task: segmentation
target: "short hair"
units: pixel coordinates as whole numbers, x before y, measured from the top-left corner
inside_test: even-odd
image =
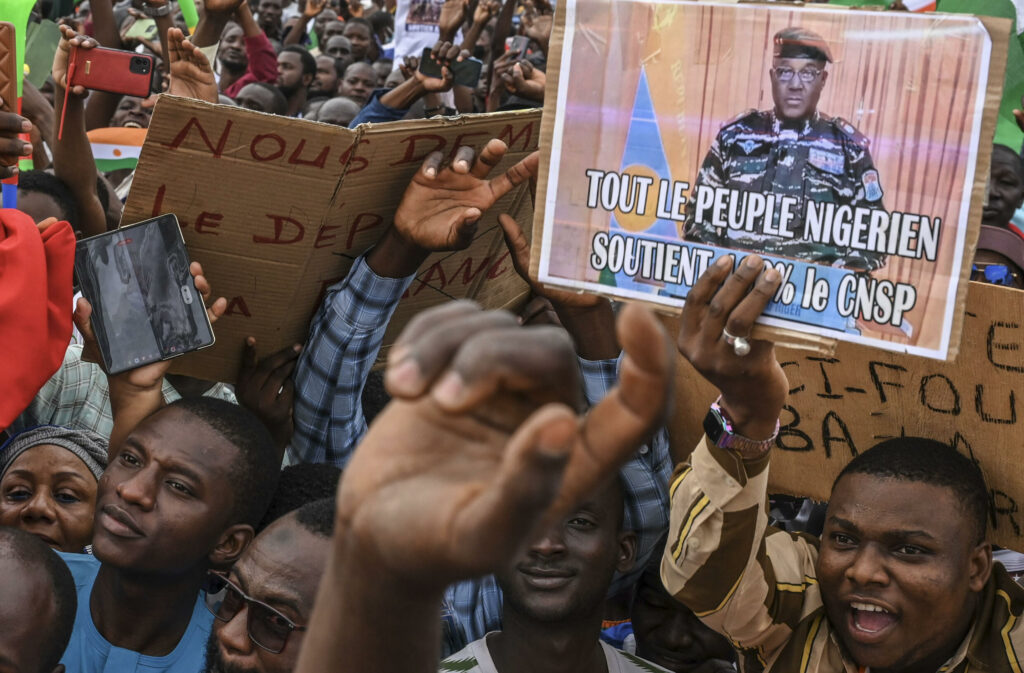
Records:
[[[990,505],[989,491],[980,468],[970,459],[956,451],[953,447],[935,440],[918,437],[900,437],[883,441],[855,457],[842,471],[833,483],[833,490],[843,477],[852,474],[862,474],[883,478],[928,484],[949,489],[955,494],[965,514],[970,518],[977,545],[983,542],[986,536]]]
[[[179,409],[199,419],[223,437],[238,449],[238,453],[230,468],[230,486],[233,490],[234,504],[230,524],[243,523],[255,526],[262,518],[275,491],[280,470],[280,457],[274,440],[262,422],[250,411],[236,404],[210,397],[187,397],[174,402],[167,406]]]
[[[321,537],[332,537],[334,532],[336,501],[334,497],[317,500],[303,505],[296,512],[296,519],[301,526],[310,532]]]
[[[394,29],[394,17],[390,12],[383,10],[379,10],[370,15],[368,20],[374,32],[379,34],[384,29]]]
[[[285,467],[280,472],[276,488],[265,513],[256,529],[257,534],[279,518],[307,504],[326,498],[333,497],[337,490],[342,471],[339,467],[328,464],[301,463]]]
[[[74,580],[65,562],[40,539],[19,529],[0,527],[0,558],[14,559],[23,563],[26,569],[39,569],[45,574],[49,584],[52,588],[55,611],[55,621],[47,633],[44,642],[44,656],[41,671],[48,673],[57,666],[69,642],[77,613],[77,594]]]
[[[252,86],[261,88],[269,92],[273,98],[273,114],[280,115],[286,115],[288,107],[288,100],[277,86],[264,82],[251,82],[245,86]]]
[[[1007,146],[1000,144],[994,144],[993,149],[992,158],[995,159],[995,155],[998,154],[1009,160],[1012,165],[1019,176],[1024,180],[1024,160],[1019,153]]]
[[[52,198],[57,204],[60,209],[62,218],[70,223],[73,229],[77,229],[79,224],[78,204],[74,194],[64,181],[52,174],[39,170],[30,170],[19,173],[18,190],[44,194]]]
[[[365,26],[371,38],[374,34],[373,24],[369,20],[359,17],[353,17],[345,21],[346,31],[348,26],[361,25]]]
[[[316,73],[316,63],[315,59],[309,51],[302,47],[297,45],[290,45],[281,49],[280,53],[294,53],[298,54],[302,65],[303,75],[310,75],[315,77]]]
[[[337,77],[340,78],[344,76],[345,63],[340,59],[335,58],[326,53],[322,53],[316,57],[317,61],[322,58],[331,60]]]

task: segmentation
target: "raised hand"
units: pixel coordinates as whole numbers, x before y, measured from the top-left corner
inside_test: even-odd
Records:
[[[484,25],[494,16],[499,12],[502,6],[501,0],[480,0],[473,14],[473,21],[475,24]]]
[[[523,60],[513,65],[511,69],[502,74],[501,78],[508,91],[532,100],[543,102],[546,84],[546,74],[537,69],[528,61]]]
[[[217,103],[219,98],[217,85],[212,67],[204,53],[190,42],[179,28],[171,28],[168,32],[167,48],[169,56],[170,82],[167,93],[179,96]]]
[[[532,279],[529,274],[531,252],[530,243],[518,223],[510,216],[502,213],[498,218],[503,231],[505,242],[510,254],[514,269],[530,286],[535,295],[545,298],[553,304],[560,304],[564,306],[583,308],[596,306],[608,300],[596,295],[585,293],[562,290],[546,287]]]
[[[440,17],[438,23],[440,38],[446,41],[454,41],[455,36],[464,23],[469,7],[469,0],[445,0],[440,13]]]
[[[557,519],[573,504],[614,473],[662,419],[669,396],[673,355],[670,342],[653,314],[637,306],[626,307],[617,326],[625,351],[620,385],[587,414],[579,416],[580,394],[578,367],[565,331],[548,327],[519,328],[510,313],[481,311],[468,302],[456,302],[420,314],[410,323],[390,354],[386,382],[394,400],[377,418],[349,464],[338,498],[338,544],[354,544],[354,549],[371,549],[384,574],[405,586],[440,589],[453,580],[487,573],[510,557],[542,527]]]
[[[734,256],[726,255],[717,260],[701,277],[690,291],[686,299],[677,344],[679,350],[705,378],[720,390],[723,404],[738,434],[756,440],[772,435],[788,391],[787,379],[774,354],[773,343],[750,338],[750,352],[742,357],[725,341],[724,330],[737,337],[748,338],[758,317],[762,314],[774,295],[781,281],[779,273],[773,269],[764,270],[764,262],[756,255],[748,255],[733,273]]]
[[[465,50],[460,50],[459,46],[446,41],[438,41],[433,47],[431,53],[431,59],[440,64],[442,74],[441,78],[431,77],[417,70],[413,71],[413,75],[427,93],[439,93],[451,90],[454,83],[454,77],[452,71],[452,63],[470,58],[470,53]]]
[[[253,411],[268,428],[280,447],[287,447],[293,433],[293,421],[294,383],[292,376],[301,349],[300,345],[289,346],[257,361],[255,338],[249,337],[246,341],[243,357],[236,384],[236,397],[241,405]]]
[[[56,50],[52,67],[52,75],[56,85],[62,88],[67,88],[67,71],[72,47],[79,49],[92,49],[98,46],[98,42],[93,38],[76,33],[69,25],[60,25],[59,29],[61,34],[61,39]],[[88,93],[84,86],[77,85],[71,89],[71,95],[81,97]]]
[[[507,150],[505,143],[492,138],[475,159],[472,148],[463,146],[458,149],[451,164],[442,166],[444,156],[439,151],[429,155],[411,181],[395,214],[393,227],[402,238],[429,251],[463,249],[472,242],[477,222],[484,212],[515,186],[536,175],[540,154],[533,153],[495,178],[488,179],[491,169],[501,161]]]
[[[302,9],[302,15],[306,22],[319,16],[327,6],[328,0],[306,0]]]
[[[543,0],[535,1],[523,15],[522,20],[525,35],[539,44],[544,52],[547,53],[554,18],[553,9],[549,3]]]

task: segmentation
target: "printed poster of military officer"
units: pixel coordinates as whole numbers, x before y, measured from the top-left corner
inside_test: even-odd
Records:
[[[700,273],[722,254],[762,254],[785,279],[763,323],[935,358],[946,358],[963,261],[993,40],[975,17],[685,2],[654,3],[628,0],[567,1],[566,30],[561,50],[554,134],[542,224],[541,281],[550,284],[679,306]]]

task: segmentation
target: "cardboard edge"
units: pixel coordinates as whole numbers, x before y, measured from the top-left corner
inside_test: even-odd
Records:
[[[1012,31],[1012,23],[1009,19],[983,16],[975,16],[988,33],[992,43],[990,55],[988,79],[970,204],[958,288],[955,301],[953,323],[951,327],[946,357],[946,362],[955,360],[960,350],[972,264],[979,237],[983,207],[987,194],[994,137],[1002,100],[1010,35]]]
[[[529,275],[535,282],[539,277],[539,273],[549,178],[549,169],[551,158],[559,87],[562,56],[566,22],[566,2],[559,2],[555,14],[555,20],[549,42],[552,47],[547,59],[548,64],[544,106],[541,120],[540,149],[541,154],[537,180],[537,192],[534,204],[534,222],[532,234]]]

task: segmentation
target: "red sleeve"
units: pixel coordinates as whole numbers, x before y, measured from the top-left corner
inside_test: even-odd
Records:
[[[251,81],[274,83],[277,79],[277,56],[268,38],[261,32],[258,36],[245,38],[246,48],[248,59],[248,69],[246,75],[252,75]]]

